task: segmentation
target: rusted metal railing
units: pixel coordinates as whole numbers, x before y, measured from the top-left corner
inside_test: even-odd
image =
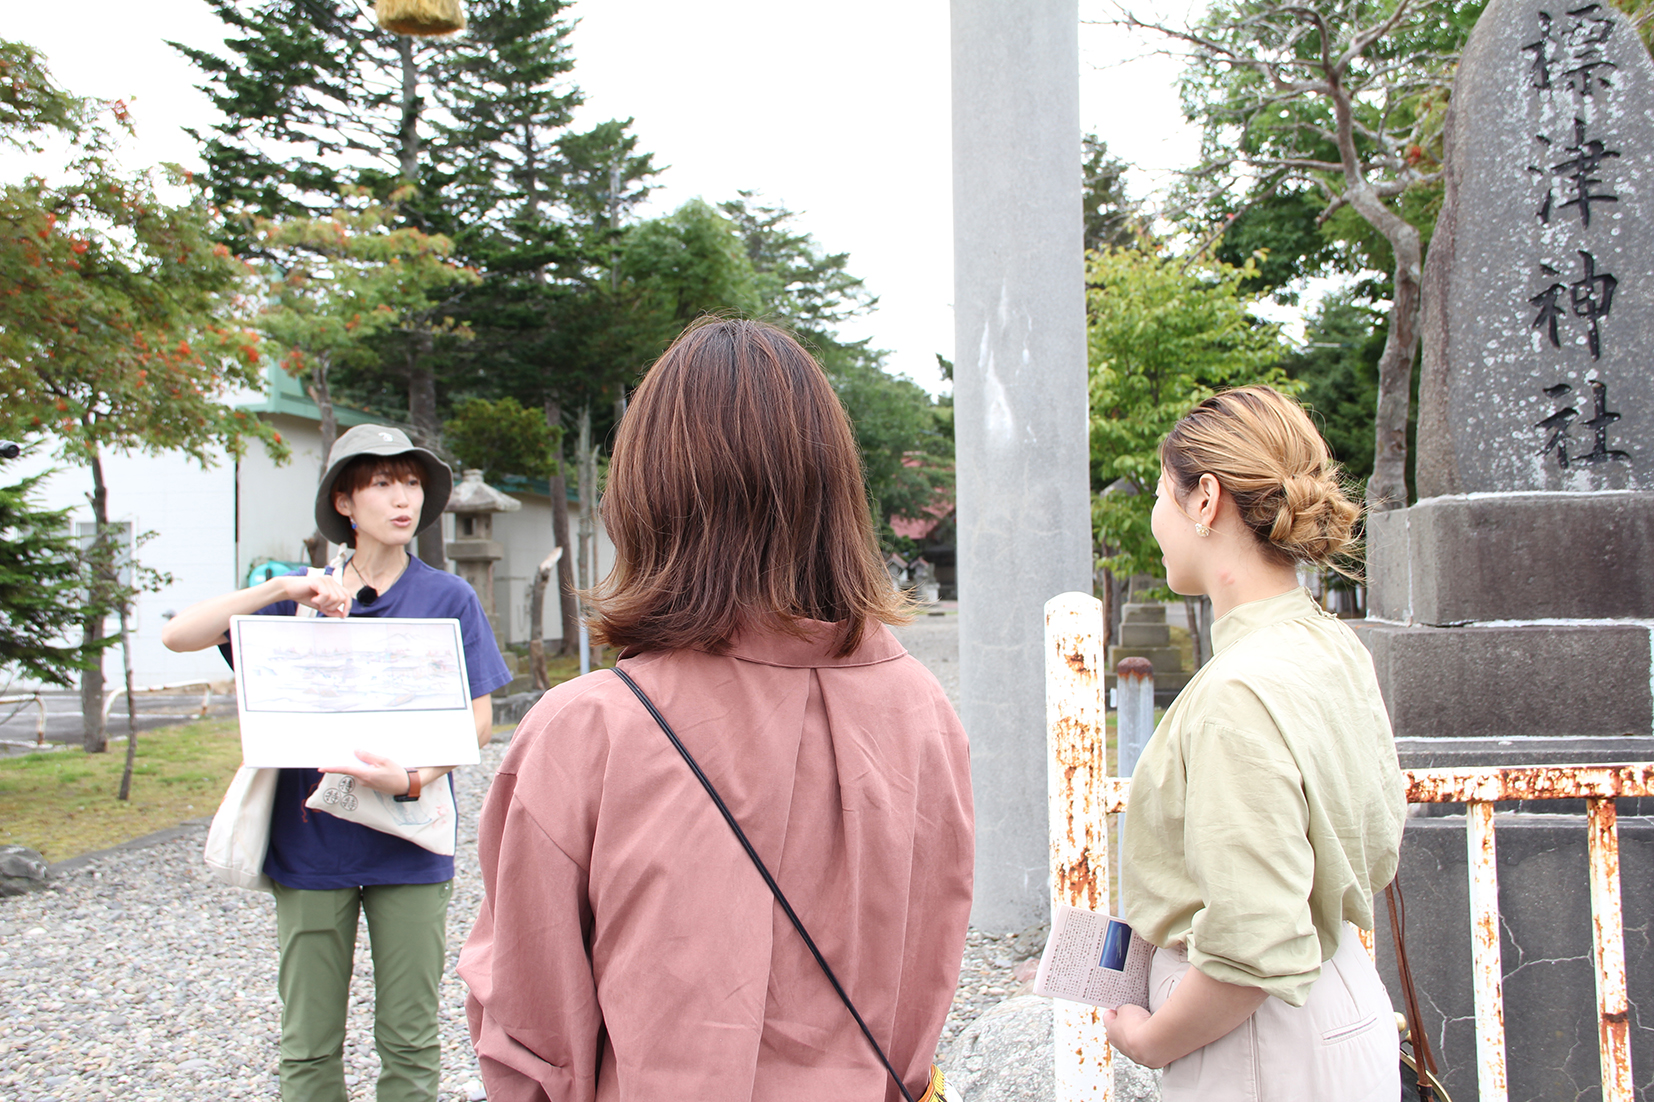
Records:
[[[1561,765],[1405,771],[1409,802],[1466,803],[1472,933],[1473,989],[1476,1009],[1478,1083],[1481,1102],[1506,1102],[1507,1090],[1497,874],[1493,803],[1503,801],[1585,798],[1587,806],[1587,841],[1598,1021],[1600,1070],[1603,1102],[1630,1102],[1634,1097],[1629,1031],[1617,825],[1617,798],[1654,796],[1654,763],[1601,765]]]
[[[1497,872],[1493,804],[1503,801],[1585,798],[1603,1102],[1633,1102],[1633,1088],[1620,883],[1616,799],[1654,795],[1654,762],[1617,765],[1564,765],[1404,771],[1409,803],[1465,803],[1479,1095],[1482,1102],[1505,1102],[1508,1097]],[[1106,759],[1106,720],[1102,697],[1104,640],[1101,603],[1086,594],[1067,593],[1046,604],[1048,754],[1052,901],[1102,912],[1110,911],[1107,817],[1125,810],[1130,779],[1110,775]],[[1054,1000],[1055,1102],[1113,1099],[1112,1055],[1099,1012],[1083,1004]],[[1372,951],[1370,933],[1362,939]]]

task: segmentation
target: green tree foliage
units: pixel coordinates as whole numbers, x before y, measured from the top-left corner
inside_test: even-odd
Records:
[[[1347,477],[1362,484],[1371,475],[1373,416],[1377,393],[1377,365],[1384,341],[1381,318],[1375,310],[1350,292],[1325,298],[1307,320],[1305,347],[1282,360],[1286,373],[1304,386],[1298,398],[1308,407]]]
[[[862,280],[848,273],[848,253],[826,253],[810,235],[792,228],[796,215],[782,206],[765,204],[753,192],[745,191],[719,207],[730,220],[752,270],[761,312],[794,330],[820,359],[855,429],[868,490],[882,542],[893,549],[902,542],[890,528],[890,516],[921,518],[929,507],[945,503],[953,486],[952,407],[938,407],[920,386],[884,370],[883,355],[864,342],[841,342],[837,327],[877,305]]]
[[[442,78],[432,92],[445,110],[435,122],[431,154],[436,167],[435,184],[442,197],[443,225],[466,258],[492,271],[540,271],[566,257],[565,228],[557,215],[566,169],[559,147],[582,96],[565,82],[574,64],[567,38],[572,24],[561,17],[562,0],[473,0],[467,6],[468,27],[439,58]]]
[[[508,396],[497,401],[473,398],[460,402],[455,417],[445,424],[445,444],[466,469],[482,469],[485,481],[494,482],[506,477],[547,478],[552,474],[560,448],[560,431],[553,431],[539,411],[525,408]]]
[[[1108,154],[1107,145],[1094,134],[1086,134],[1082,140],[1082,199],[1085,251],[1092,251],[1110,247],[1121,248],[1131,245],[1138,235],[1139,208],[1126,194],[1124,177],[1128,164]]]
[[[34,178],[0,187],[0,405],[0,434],[49,438],[61,458],[90,468],[96,535],[86,557],[88,594],[82,641],[89,647],[103,639],[105,611],[126,601],[109,536],[109,511],[101,460],[109,449],[152,453],[177,449],[207,466],[244,452],[248,438],[262,438],[277,456],[286,452],[271,427],[232,408],[231,394],[262,386],[256,338],[232,322],[237,296],[245,287],[246,271],[214,237],[223,227],[200,195],[176,206],[159,198],[151,174],[124,175],[111,164],[115,127],[126,127],[125,105],[79,100],[52,84],[39,55],[7,46],[15,104],[56,104],[62,109],[18,109],[0,135],[13,146],[34,143],[45,125],[60,129],[75,142],[76,154],[57,184]],[[103,750],[101,666],[93,665],[82,678],[87,750]],[[166,172],[173,185],[188,185],[188,175],[172,168]]]
[[[761,301],[754,270],[731,221],[709,203],[695,198],[668,215],[637,224],[621,240],[618,264],[620,279],[636,292],[640,301],[636,312],[661,327],[661,335],[669,340],[681,328],[703,314],[724,311],[751,313],[760,309]]]
[[[0,39],[0,140],[20,150],[39,152],[43,149],[38,140],[42,132],[53,131],[70,135],[88,132],[94,124],[96,111],[94,103],[71,95],[52,81],[43,56],[26,44]]]
[[[1384,242],[1385,250],[1373,250],[1371,238],[1352,242],[1351,257],[1388,253],[1387,343],[1380,361],[1374,428],[1375,457],[1368,489],[1369,508],[1404,506],[1410,397],[1421,300],[1419,275],[1434,201],[1426,193],[1439,193],[1442,124],[1452,64],[1485,0],[1426,5],[1420,0],[1364,0],[1334,8],[1297,5],[1279,0],[1219,0],[1193,28],[1154,27],[1186,48],[1185,110],[1203,129],[1202,163],[1191,174],[1191,204],[1212,228],[1211,241],[1253,208],[1260,208],[1256,226],[1241,231],[1232,248],[1245,249],[1252,237],[1291,225],[1293,212],[1306,213],[1310,194],[1323,200],[1314,222],[1345,238],[1358,219]],[[1326,247],[1300,220],[1298,232],[1276,234],[1276,279],[1314,262]]]
[[[393,35],[378,28],[371,7],[348,0],[204,0],[226,27],[225,50],[219,53],[170,42],[208,78],[204,88],[223,119],[205,132],[189,131],[201,142],[209,194],[221,209],[250,211],[268,219],[321,214],[331,209],[343,188],[360,184],[424,183],[429,164],[422,148],[428,136],[422,122],[431,88],[445,83],[438,64],[451,48],[445,41]]]
[[[1285,350],[1275,326],[1259,321],[1251,311],[1257,299],[1240,288],[1256,269],[1144,249],[1109,249],[1093,254],[1088,263],[1091,471],[1094,537],[1104,566],[1118,576],[1159,573],[1159,554],[1148,523],[1159,475],[1158,444],[1178,419],[1199,402],[1221,388],[1262,382],[1295,391],[1297,387],[1277,365]]]
[[[84,581],[78,544],[68,532],[67,510],[44,510],[36,499],[36,489],[44,474],[0,488],[0,671],[63,686],[71,685],[75,674],[97,658],[102,646],[66,645],[63,641],[81,626],[84,602]]]
[[[268,297],[255,319],[256,326],[281,349],[283,369],[308,382],[308,390],[321,412],[324,455],[334,441],[333,392],[337,373],[348,386],[352,372],[374,372],[383,361],[383,341],[393,334],[406,340],[469,336],[468,331],[440,312],[444,297],[456,287],[479,282],[476,273],[452,262],[450,241],[412,227],[394,227],[394,208],[357,191],[346,194],[344,204],[325,217],[300,216],[277,221],[256,219],[254,237],[266,259],[258,266]]]

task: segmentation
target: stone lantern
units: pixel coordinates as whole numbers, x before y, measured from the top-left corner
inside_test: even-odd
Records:
[[[470,583],[477,593],[497,640],[503,639],[505,635],[496,611],[494,596],[494,565],[503,555],[503,547],[492,536],[492,517],[494,513],[518,511],[522,502],[487,485],[480,470],[467,469],[452,491],[444,511],[455,514],[455,537],[446,547],[446,556],[454,561],[456,573]]]

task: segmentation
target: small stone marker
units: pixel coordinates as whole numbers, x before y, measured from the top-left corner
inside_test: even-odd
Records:
[[[1546,490],[1654,490],[1654,65],[1630,23],[1606,1],[1492,0],[1478,23],[1460,64],[1447,121],[1446,193],[1424,272],[1424,356],[1419,405],[1418,493],[1421,499],[1444,494]]]

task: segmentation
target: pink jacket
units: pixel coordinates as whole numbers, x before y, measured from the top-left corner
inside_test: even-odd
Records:
[[[491,1102],[653,1100],[899,1100],[900,1095],[703,788],[630,690],[613,673],[597,672],[549,691],[520,725],[483,808],[478,849],[488,896],[460,958],[471,1032]],[[776,632],[748,632],[724,657],[688,650],[643,653],[622,660],[717,787],[916,1098],[920,1094],[957,982],[969,911],[973,862],[972,801],[967,738],[936,680],[880,625],[850,657],[827,655],[829,625],[812,623],[809,641]]]

